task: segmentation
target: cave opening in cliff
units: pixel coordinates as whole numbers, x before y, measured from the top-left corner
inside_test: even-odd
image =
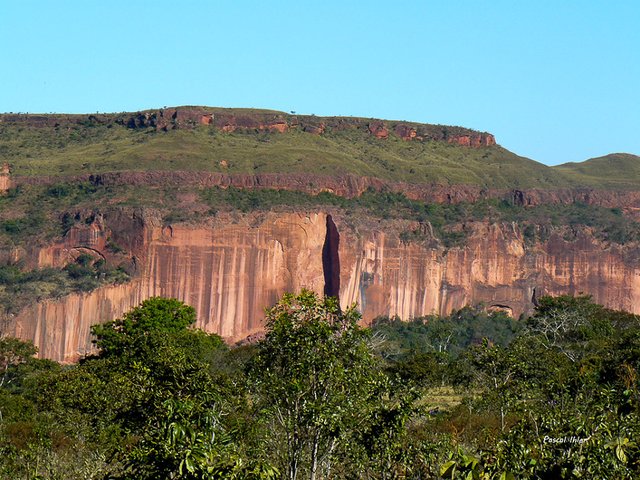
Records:
[[[324,295],[327,296],[339,297],[340,285],[340,266],[338,249],[339,245],[339,234],[336,226],[332,219],[331,215],[327,215],[326,222],[326,234],[322,252],[322,259],[324,279],[325,283],[324,288]]]

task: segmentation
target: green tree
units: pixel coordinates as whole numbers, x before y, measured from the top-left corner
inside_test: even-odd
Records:
[[[226,400],[211,376],[211,361],[217,360],[217,352],[227,349],[219,336],[188,328],[196,322],[195,309],[177,300],[154,297],[145,301],[117,320],[92,327],[100,351],[97,356],[84,362],[82,366],[87,375],[95,377],[105,386],[111,404],[102,406],[128,430],[136,434],[137,439],[125,454],[126,474],[142,479],[169,478],[233,478],[232,473],[245,470],[228,437],[222,418],[226,408]]]
[[[122,318],[103,324],[92,326],[91,331],[96,337],[95,343],[101,351],[100,357],[124,354],[142,336],[147,336],[155,332],[170,334],[183,332],[196,321],[196,314],[194,308],[176,299],[170,299],[158,297],[153,297],[144,301],[138,306],[126,313]]]
[[[6,337],[0,339],[0,388],[11,382],[12,378],[11,372],[12,368],[26,362],[34,356],[37,352],[37,348],[30,342],[26,342],[16,338]]]
[[[320,299],[313,292],[303,291],[298,295],[286,294],[278,304],[267,312],[266,337],[260,345],[250,370],[251,378],[259,396],[263,410],[272,423],[271,438],[283,441],[280,445],[283,469],[290,480],[306,475],[310,480],[328,476],[333,470],[346,468],[343,463],[350,456],[357,463],[358,452],[365,456],[387,453],[378,440],[385,435],[391,437],[405,426],[407,402],[383,402],[383,395],[389,393],[389,385],[368,343],[368,332],[357,325],[360,316],[353,306],[342,312],[336,299],[331,297]]]

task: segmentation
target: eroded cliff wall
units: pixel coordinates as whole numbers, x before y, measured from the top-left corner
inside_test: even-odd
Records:
[[[91,350],[90,325],[116,318],[145,299],[154,296],[175,297],[191,305],[197,310],[198,327],[221,335],[232,342],[261,331],[264,308],[274,304],[284,292],[308,288],[322,293],[323,287],[322,252],[326,229],[326,215],[318,213],[304,214],[286,214],[256,215],[225,217],[201,226],[140,224],[140,232],[130,231],[132,237],[142,237],[144,245],[137,247],[135,260],[139,270],[134,281],[126,284],[101,288],[87,294],[75,294],[56,301],[45,301],[26,309],[5,323],[4,333],[35,341],[41,356],[60,361],[72,361]],[[81,232],[71,231],[63,243],[42,250],[38,256],[41,266],[62,265],[77,251],[86,248],[98,249],[104,242],[106,226],[100,221],[88,226]]]
[[[42,302],[5,321],[3,333],[35,341],[42,357],[71,362],[91,349],[90,325],[116,318],[146,298],[158,295],[179,298],[197,309],[198,327],[221,335],[232,342],[263,331],[264,308],[273,305],[284,292],[307,288],[319,292],[338,293],[343,307],[357,301],[367,322],[379,315],[397,315],[404,319],[433,313],[448,314],[453,309],[480,302],[509,310],[516,316],[531,309],[534,295],[587,293],[609,307],[640,313],[640,252],[635,248],[599,243],[587,230],[554,232],[546,242],[528,246],[516,225],[477,222],[465,226],[467,238],[464,246],[446,249],[426,229],[424,237],[407,243],[400,240],[400,232],[416,228],[410,221],[355,219],[338,210],[329,217],[326,212],[225,214],[198,225],[162,225],[140,219],[118,220],[118,225],[127,225],[126,230],[107,232],[112,236],[129,237],[129,247],[135,255],[136,277],[131,283],[101,288],[87,294],[71,295],[60,300]],[[83,232],[69,232],[67,244],[50,247],[39,256],[41,264],[52,264],[69,254],[69,248],[102,248],[108,221],[98,220]]]
[[[483,303],[488,307],[504,308],[516,317],[533,309],[534,296],[569,294],[591,294],[596,302],[615,308],[640,313],[640,252],[636,249],[602,244],[585,230],[567,238],[559,231],[542,244],[527,247],[522,234],[516,226],[508,224],[497,225],[478,222],[467,226],[469,234],[465,247],[448,249],[431,247],[418,243],[403,243],[393,229],[372,226],[367,229],[343,230],[340,253],[341,265],[341,301],[343,305],[357,302],[361,307],[365,321],[380,315],[396,315],[404,319],[434,313],[445,315],[465,305]]]
[[[88,182],[97,186],[150,186],[159,187],[169,184],[196,187],[232,187],[244,189],[265,189],[299,191],[314,195],[326,192],[349,198],[358,197],[368,190],[398,192],[410,199],[432,203],[453,204],[491,199],[505,200],[515,205],[534,206],[549,204],[564,205],[576,203],[611,208],[640,209],[640,190],[606,190],[589,188],[519,189],[488,189],[475,185],[455,185],[411,183],[383,180],[378,178],[349,174],[338,176],[296,173],[225,174],[221,173],[182,171],[156,171],[138,172],[126,171],[97,174],[88,174],[65,177],[67,182]],[[62,178],[55,176],[19,176],[13,178],[12,185],[53,185],[60,182]]]

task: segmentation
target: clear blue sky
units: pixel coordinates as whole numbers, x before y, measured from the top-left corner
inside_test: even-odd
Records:
[[[0,0],[0,111],[76,113],[126,111],[187,104],[232,107],[258,107],[320,115],[350,115],[458,125],[493,132],[500,144],[519,154],[550,164],[581,160],[613,152],[640,153],[640,1],[592,0],[521,1],[516,0],[391,2],[387,1],[237,1]]]

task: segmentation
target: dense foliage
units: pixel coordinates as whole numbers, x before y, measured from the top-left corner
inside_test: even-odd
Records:
[[[480,305],[475,307],[468,306],[456,311],[445,317],[434,315],[403,320],[398,317],[379,317],[373,320],[372,327],[373,331],[384,336],[385,340],[383,354],[386,358],[405,359],[417,354],[430,353],[447,353],[456,358],[470,346],[476,344],[480,344],[484,338],[490,338],[493,342],[503,346],[508,345],[514,337],[522,328],[522,323],[514,319],[501,310],[487,311]]]
[[[359,315],[353,307],[342,311],[335,300],[304,291],[297,296],[287,295],[266,314],[266,337],[255,345],[229,349],[219,337],[194,329],[195,311],[177,300],[151,298],[115,321],[93,327],[98,352],[71,366],[34,358],[34,346],[16,339],[0,338],[0,479],[182,478],[391,479],[469,478],[486,479],[638,478],[640,474],[640,394],[638,372],[640,365],[640,319],[635,315],[606,309],[585,297],[543,297],[531,318],[515,321],[500,312],[487,313],[480,308],[465,308],[446,317],[426,317],[407,322],[381,318],[369,330],[358,326]]]

